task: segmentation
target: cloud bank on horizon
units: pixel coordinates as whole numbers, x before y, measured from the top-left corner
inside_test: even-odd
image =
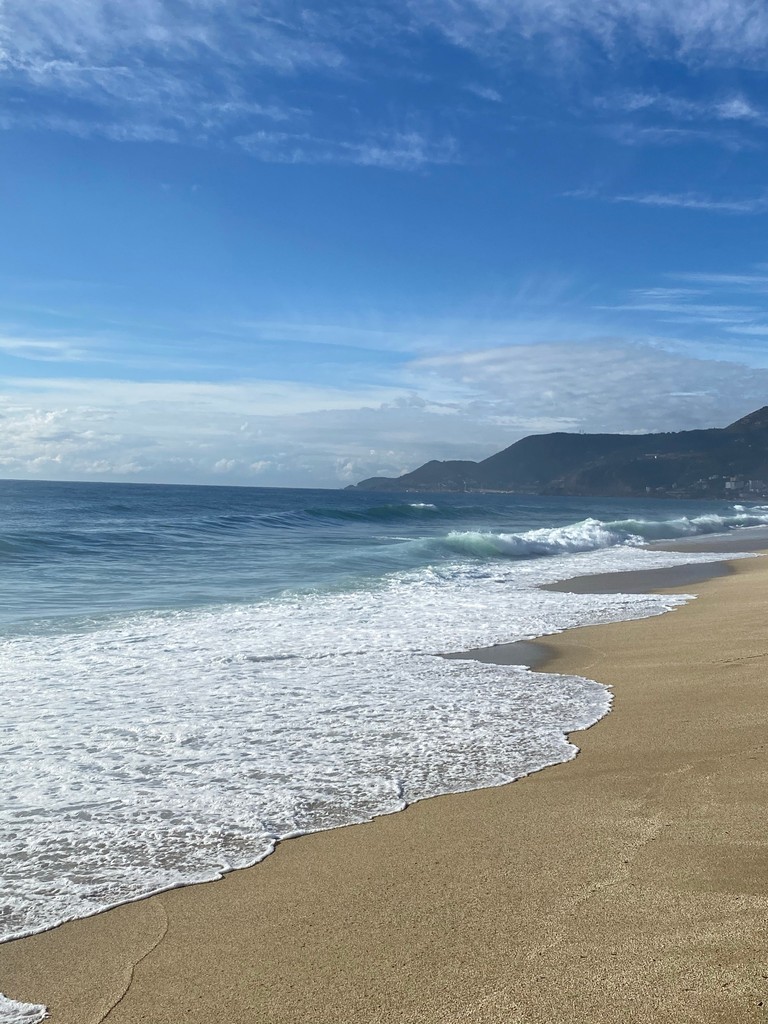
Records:
[[[0,124],[8,155],[0,169],[7,225],[0,263],[1,476],[336,486],[373,474],[398,474],[432,458],[482,458],[534,430],[677,430],[726,423],[768,402],[768,258],[765,253],[768,7],[752,0],[550,0],[386,0],[296,3],[292,0],[0,0]]]

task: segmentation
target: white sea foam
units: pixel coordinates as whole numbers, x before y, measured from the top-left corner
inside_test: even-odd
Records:
[[[582,522],[563,527],[534,529],[518,533],[475,531],[453,531],[446,537],[446,544],[458,553],[487,557],[497,555],[515,558],[525,558],[590,551],[622,545],[639,545],[644,542],[642,537],[633,535],[594,519],[587,519]]]
[[[639,519],[607,521],[591,518],[569,525],[533,529],[517,532],[471,531],[451,531],[439,543],[459,554],[487,557],[501,556],[516,559],[595,551],[616,547],[635,547],[650,541],[708,535],[729,530],[768,525],[768,508],[760,506],[746,510],[741,506],[734,506],[735,514],[723,515],[712,513],[692,517],[684,516],[660,521]],[[417,543],[435,544],[435,540]]]
[[[319,595],[298,595],[255,605],[123,616],[46,635],[19,636],[4,642],[0,667],[7,744],[4,765],[5,808],[0,817],[0,855],[9,868],[4,891],[3,937],[28,933],[164,888],[213,877],[266,855],[279,837],[367,819],[430,795],[500,784],[576,754],[564,733],[595,723],[608,709],[608,690],[588,680],[435,657],[435,653],[539,636],[576,625],[660,614],[684,598],[652,595],[573,595],[532,590],[532,584],[579,573],[707,559],[617,548],[566,558],[430,568],[393,575],[376,588]]]
[[[18,1002],[9,999],[0,992],[0,1024],[38,1024],[47,1017],[46,1006]]]

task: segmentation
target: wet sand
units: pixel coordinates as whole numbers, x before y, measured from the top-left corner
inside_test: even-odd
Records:
[[[540,589],[550,591],[581,594],[616,593],[639,594],[668,589],[682,589],[717,577],[731,575],[732,569],[728,562],[689,563],[677,566],[621,572],[593,574],[575,577],[567,580],[541,585]]]
[[[571,737],[583,750],[577,759],[504,787],[429,800],[375,822],[288,841],[260,866],[231,874],[219,882],[181,889],[0,947],[0,987],[10,996],[49,1004],[53,1024],[154,1024],[248,1022],[334,1024],[556,1024],[560,1022],[765,1022],[768,1017],[768,846],[765,823],[768,806],[768,636],[768,559],[736,562],[734,574],[694,585],[700,599],[658,618],[574,630],[547,640],[547,670],[583,674],[614,686],[616,709],[594,728]]]
[[[716,534],[708,536],[699,536],[688,538],[681,538],[673,542],[664,541],[651,543],[647,546],[653,549],[683,552],[728,552],[733,551],[750,552],[761,552],[768,549],[768,526],[756,526],[735,530],[729,534]]]
[[[453,652],[441,655],[450,660],[476,660],[481,662],[499,665],[526,666],[538,669],[551,657],[551,650],[545,641],[517,641],[505,644],[499,644],[485,648],[477,648],[459,652]]]
[[[734,570],[728,561],[685,563],[678,566],[583,575],[552,583],[540,585],[540,589],[563,593],[610,594],[620,593],[639,594],[663,590],[678,591],[717,577],[730,575]],[[541,670],[553,651],[545,640],[532,641],[520,641],[443,654],[448,659],[471,660],[500,665],[524,665]],[[744,550],[727,538],[714,544],[730,543],[730,547],[715,546],[716,551]],[[667,550],[680,551],[679,547],[668,546]]]

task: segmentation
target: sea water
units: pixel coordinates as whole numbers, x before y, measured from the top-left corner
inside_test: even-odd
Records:
[[[579,595],[538,590],[539,584],[589,573],[667,566],[719,556],[648,551],[643,541],[725,532],[768,523],[768,508],[716,502],[550,498],[493,494],[381,494],[346,491],[0,482],[0,688],[3,783],[0,801],[0,940],[27,935],[169,887],[208,879],[260,860],[283,838],[369,819],[428,796],[502,784],[576,755],[566,733],[593,725],[610,708],[610,690],[590,680],[439,657],[442,653],[543,636],[574,626],[658,615],[686,599],[653,595]],[[43,1009],[0,1000],[0,1023],[40,1021]]]

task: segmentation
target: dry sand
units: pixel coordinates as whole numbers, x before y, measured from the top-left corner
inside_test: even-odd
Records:
[[[700,599],[659,618],[571,631],[549,642],[549,670],[581,673],[615,686],[616,709],[590,731],[572,736],[583,752],[573,761],[498,789],[433,799],[372,823],[286,842],[264,863],[211,884],[188,887],[0,947],[0,988],[11,996],[48,1003],[54,1024],[135,1024],[258,1022],[453,1024],[537,1022],[747,1022],[768,1020],[768,845],[766,841],[768,692],[768,558],[736,563],[736,574],[696,585]]]

